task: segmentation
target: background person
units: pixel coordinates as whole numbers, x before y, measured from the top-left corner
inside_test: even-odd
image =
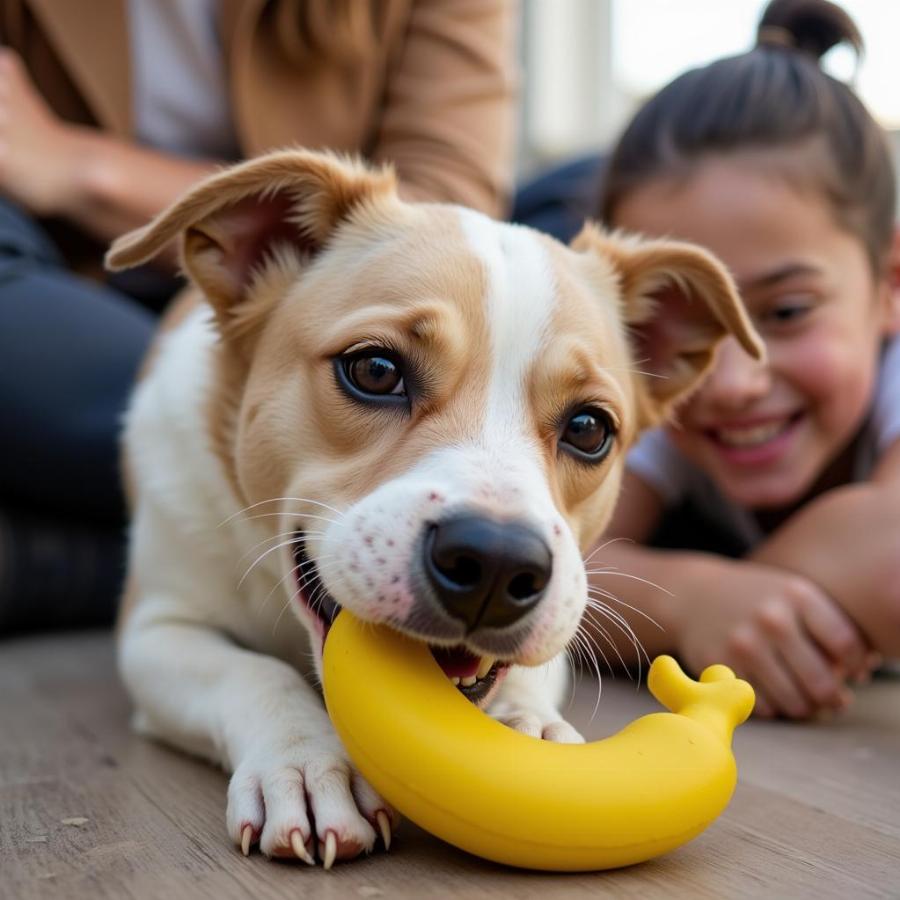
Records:
[[[153,333],[157,314],[179,284],[172,272],[146,268],[135,276],[106,280],[100,261],[110,239],[147,221],[188,187],[221,164],[289,145],[331,149],[394,164],[407,199],[459,202],[494,215],[504,213],[512,172],[515,5],[509,0],[219,0],[95,0],[89,5],[58,0],[12,0],[0,4],[0,406],[4,421],[0,450],[0,632],[110,621],[122,577],[124,507],[119,481],[117,440],[120,420],[137,368]]]
[[[753,50],[683,74],[646,103],[627,127],[607,166],[599,214],[608,225],[698,242],[717,254],[733,273],[744,301],[766,345],[768,358],[756,363],[727,338],[706,381],[678,412],[678,423],[647,433],[630,454],[622,498],[597,562],[592,585],[639,609],[662,626],[613,603],[632,623],[649,654],[674,651],[695,674],[711,662],[727,663],[755,685],[759,714],[806,717],[822,709],[841,709],[852,697],[847,683],[866,676],[879,655],[900,656],[900,320],[900,257],[894,226],[895,180],[885,136],[850,88],[821,71],[817,60],[842,40],[861,50],[861,36],[843,9],[822,0],[774,0],[764,12]],[[653,346],[643,346],[639,365],[652,370]],[[618,648],[635,655],[624,635]]]

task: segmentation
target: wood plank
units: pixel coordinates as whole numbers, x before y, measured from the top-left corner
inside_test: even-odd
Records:
[[[862,690],[854,708],[845,717],[805,725],[753,722],[739,730],[735,746],[742,779],[730,808],[704,835],[670,856],[616,872],[564,875],[515,871],[460,853],[405,822],[391,852],[337,867],[330,873],[296,864],[270,862],[257,854],[245,859],[229,845],[224,832],[225,776],[208,765],[133,735],[128,728],[128,702],[115,676],[111,638],[102,632],[33,638],[0,644],[0,900],[59,897],[124,898],[275,898],[301,893],[323,898],[383,897],[586,898],[603,893],[622,898],[736,898],[768,896],[799,898],[897,898],[900,881],[900,678],[883,679]],[[624,681],[605,680],[598,715],[591,721],[597,684],[584,678],[575,694],[568,716],[591,737],[600,738],[654,707],[653,700]]]

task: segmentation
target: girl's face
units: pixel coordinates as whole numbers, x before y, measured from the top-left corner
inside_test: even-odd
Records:
[[[782,171],[758,159],[733,155],[704,160],[687,179],[658,178],[634,190],[617,207],[615,225],[657,236],[670,236],[699,243],[714,252],[731,270],[748,310],[766,344],[768,358],[760,364],[744,354],[731,337],[722,344],[710,376],[679,412],[679,426],[671,428],[671,437],[684,454],[708,473],[731,500],[752,509],[782,508],[801,501],[851,441],[864,420],[873,395],[881,341],[891,328],[892,294],[888,282],[875,279],[862,241],[838,226],[824,196],[810,188],[794,188]]]

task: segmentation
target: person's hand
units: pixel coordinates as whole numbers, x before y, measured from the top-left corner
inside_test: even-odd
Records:
[[[0,47],[0,192],[37,216],[57,215],[64,209],[74,189],[77,163],[72,159],[71,146],[72,128],[56,116],[35,88],[18,53],[6,47]]]
[[[850,484],[830,490],[809,502],[753,551],[750,558],[755,562],[812,579],[824,589],[855,623],[872,648],[888,659],[900,656],[900,461],[900,440],[879,462],[879,470],[885,474],[884,480]]]
[[[725,663],[752,684],[757,693],[756,713],[765,717],[780,715],[804,719],[824,710],[841,710],[853,699],[847,681],[866,677],[874,662],[860,633],[840,607],[809,579],[749,561],[726,561],[715,577],[682,587],[692,593],[683,597],[683,615],[679,630],[678,651],[687,666],[697,673],[712,663]]]

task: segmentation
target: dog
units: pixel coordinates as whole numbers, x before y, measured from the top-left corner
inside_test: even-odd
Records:
[[[616,502],[626,451],[642,429],[661,422],[702,377],[721,338],[732,334],[754,355],[761,349],[727,273],[709,254],[689,245],[608,234],[590,223],[569,247],[526,227],[500,223],[460,206],[403,202],[392,171],[333,155],[286,149],[215,173],[145,227],[114,242],[106,262],[114,270],[145,263],[177,241],[193,290],[169,313],[130,403],[123,434],[132,516],[127,580],[117,642],[120,671],[134,703],[137,730],[222,765],[229,773],[226,831],[238,847],[330,865],[390,842],[398,816],[353,769],[329,721],[316,686],[327,632],[340,607],[429,643],[441,665],[465,696],[516,729],[550,741],[582,740],[558,709],[565,682],[564,651],[578,630],[588,593],[582,554],[600,534]]]

